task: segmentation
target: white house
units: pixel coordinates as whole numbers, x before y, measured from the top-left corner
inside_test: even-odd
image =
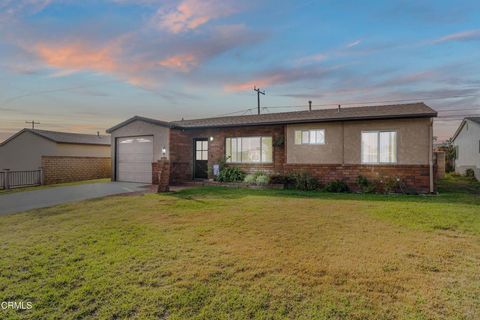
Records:
[[[466,117],[462,122],[453,137],[453,144],[455,147],[456,153],[455,166],[455,170],[457,173],[464,174],[467,169],[473,169],[476,177],[480,181],[480,117]]]

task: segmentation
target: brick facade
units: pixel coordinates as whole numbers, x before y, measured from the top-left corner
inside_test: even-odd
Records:
[[[314,176],[324,185],[334,180],[342,180],[346,182],[350,189],[356,191],[358,188],[356,181],[357,177],[361,175],[372,181],[379,181],[386,177],[399,178],[402,183],[410,190],[415,190],[420,193],[429,193],[429,165],[338,165],[334,164],[328,165],[321,165],[317,164],[307,165],[285,164],[285,174],[302,171],[308,171]]]
[[[352,190],[356,190],[357,186],[356,181],[357,177],[361,175],[372,181],[378,181],[386,177],[399,178],[409,190],[414,190],[421,193],[429,193],[429,165],[372,165],[350,164],[286,164],[286,144],[279,141],[286,141],[286,127],[281,125],[261,126],[184,130],[178,129],[170,129],[170,183],[174,184],[193,180],[193,138],[208,138],[213,137],[213,141],[209,141],[208,164],[209,168],[225,157],[225,137],[272,136],[274,144],[273,149],[273,164],[231,164],[246,172],[265,171],[271,174],[287,174],[299,171],[307,171],[319,179],[323,185],[333,180],[344,180]],[[154,176],[159,176],[155,172]]]
[[[171,183],[178,183],[184,181],[188,181],[193,179],[193,138],[208,138],[213,137],[212,141],[209,140],[208,165],[209,169],[223,159],[225,155],[225,138],[230,137],[267,136],[272,136],[274,142],[273,151],[273,162],[269,164],[233,164],[247,172],[251,172],[259,170],[266,171],[270,173],[282,173],[285,160],[285,152],[284,143],[275,145],[275,141],[279,141],[284,140],[284,126],[279,125],[275,126],[238,127],[230,128],[198,129],[187,130],[171,129],[170,136]]]
[[[111,178],[111,157],[93,157],[47,156],[42,156],[42,166],[44,178],[44,184],[51,184],[105,178]]]

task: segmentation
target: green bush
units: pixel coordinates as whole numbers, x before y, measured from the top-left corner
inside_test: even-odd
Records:
[[[328,192],[333,192],[337,193],[344,192],[349,192],[349,190],[348,186],[344,181],[340,180],[335,180],[330,182],[325,186],[324,190]]]
[[[374,192],[376,188],[375,184],[371,182],[365,177],[361,175],[359,175],[356,181],[360,191],[363,193],[372,193]]]
[[[217,180],[221,182],[236,182],[243,181],[246,175],[243,171],[236,167],[224,167],[220,172],[218,176]]]
[[[469,168],[470,169],[466,169],[465,174],[466,177],[471,178],[475,178],[475,173],[473,169]]]
[[[319,189],[320,185],[319,181],[308,172],[306,171],[301,171],[303,172],[298,172],[290,174],[287,178],[287,179],[289,183],[287,186],[288,187],[300,190],[310,191],[311,190],[315,190]]]
[[[383,177],[381,181],[382,181],[383,185],[383,189],[384,193],[388,194],[391,193],[397,193],[400,187],[400,179],[395,177]]]
[[[244,182],[249,184],[253,184],[255,183],[257,178],[255,174],[247,174],[244,179]]]
[[[270,179],[268,175],[264,174],[260,175],[259,174],[255,181],[257,185],[268,185],[270,181]]]

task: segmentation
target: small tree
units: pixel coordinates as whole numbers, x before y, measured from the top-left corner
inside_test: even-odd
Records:
[[[454,163],[456,156],[456,150],[454,145],[453,144],[453,139],[451,138],[446,141],[445,153],[446,163],[446,172],[453,172],[455,168],[454,167]]]

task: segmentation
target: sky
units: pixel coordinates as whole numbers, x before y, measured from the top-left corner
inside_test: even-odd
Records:
[[[134,115],[139,115],[162,120],[174,120],[253,112],[257,102],[254,84],[267,92],[262,98],[262,112],[305,110],[310,99],[315,108],[329,108],[340,104],[347,106],[423,101],[440,113],[434,124],[434,134],[440,141],[451,137],[464,115],[480,115],[480,1],[346,1],[298,0],[294,1],[254,0],[106,0],[102,1],[44,0],[0,0],[0,141],[28,125],[25,121],[35,120],[39,129],[88,133],[104,132],[108,128]]]

